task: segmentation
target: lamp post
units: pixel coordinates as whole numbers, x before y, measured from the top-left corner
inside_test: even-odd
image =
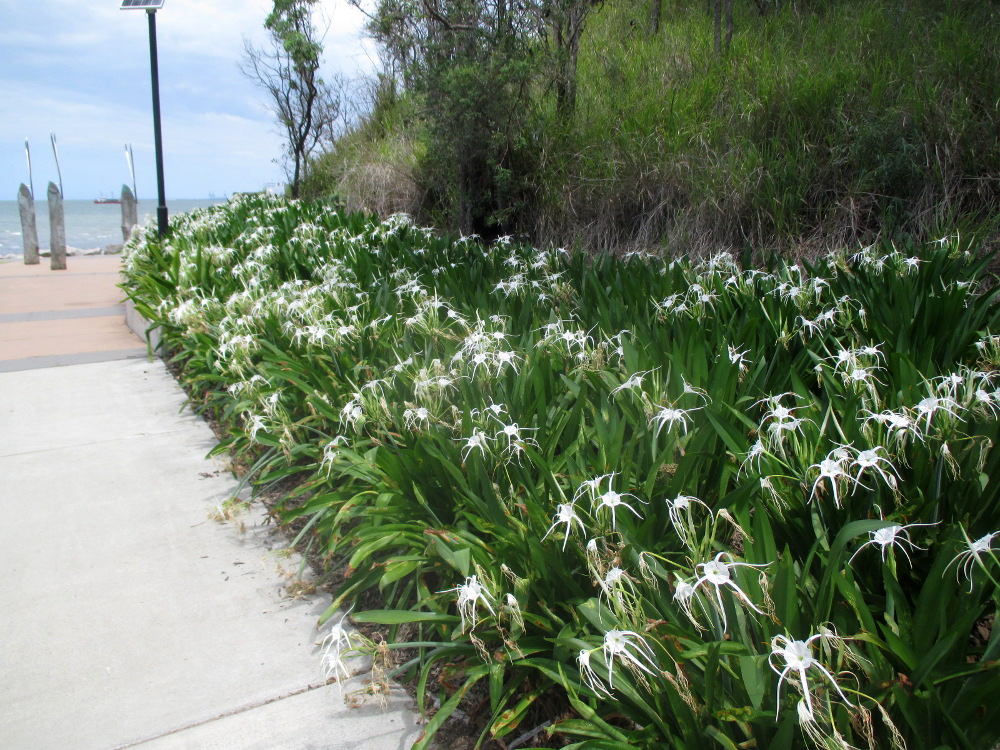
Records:
[[[155,16],[158,9],[162,8],[165,0],[122,0],[121,10],[146,10],[148,21],[154,129],[154,139],[157,179],[158,202],[157,213],[158,236],[162,238],[166,235],[168,228],[168,213],[165,198],[160,110]]]

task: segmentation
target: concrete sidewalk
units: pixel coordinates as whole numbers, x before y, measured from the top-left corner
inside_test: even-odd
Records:
[[[287,590],[297,563],[277,553],[286,542],[253,511],[235,523],[218,523],[209,516],[236,488],[224,466],[204,458],[216,441],[204,421],[183,409],[184,396],[160,361],[120,357],[111,361],[55,367],[22,367],[0,373],[0,633],[0,746],[6,750],[78,750],[140,747],[146,750],[194,749],[351,748],[378,750],[410,747],[422,732],[408,697],[397,688],[386,711],[373,702],[348,709],[337,685],[327,685],[322,672],[316,621],[330,597],[290,598]],[[342,686],[345,694],[364,688],[363,675]]]

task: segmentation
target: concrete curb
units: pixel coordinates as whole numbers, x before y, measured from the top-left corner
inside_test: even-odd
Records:
[[[124,305],[125,322],[133,333],[148,344],[153,356],[162,356],[162,334],[158,326],[156,327],[146,319],[136,310],[135,303],[130,299],[126,299]]]

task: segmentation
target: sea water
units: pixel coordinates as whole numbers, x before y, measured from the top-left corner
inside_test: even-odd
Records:
[[[109,245],[122,244],[121,219],[121,204],[97,204],[90,200],[63,200],[66,246],[82,250],[103,249]],[[23,256],[23,244],[18,201],[0,201],[0,256]],[[43,250],[48,250],[50,231],[47,201],[35,201],[35,208],[39,247]],[[185,200],[167,200],[168,215],[187,212],[225,202],[217,199]],[[137,213],[140,225],[156,221],[156,201],[139,201]]]

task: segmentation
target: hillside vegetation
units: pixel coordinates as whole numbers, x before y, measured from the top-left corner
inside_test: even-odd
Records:
[[[957,228],[992,238],[1000,198],[1000,58],[994,35],[1000,16],[996,2],[913,0],[737,4],[732,44],[719,55],[713,50],[713,23],[705,3],[665,0],[657,33],[650,28],[650,4],[611,0],[590,9],[581,33],[572,108],[556,97],[562,78],[552,68],[551,39],[544,31],[519,36],[520,46],[495,50],[484,30],[474,51],[420,47],[377,86],[365,116],[314,164],[307,191],[313,195],[338,195],[348,206],[387,214],[402,210],[441,228],[494,236],[520,232],[536,242],[601,248],[666,245],[675,250],[830,248],[907,235],[926,240]],[[379,39],[390,52],[397,38],[383,30]]]

